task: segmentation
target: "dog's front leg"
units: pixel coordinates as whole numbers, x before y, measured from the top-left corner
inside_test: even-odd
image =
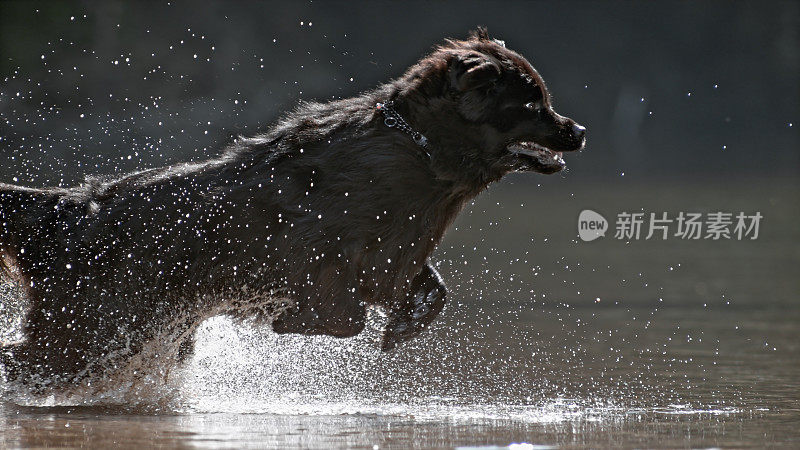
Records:
[[[423,267],[421,271],[411,282],[403,303],[392,308],[387,325],[384,332],[381,348],[385,351],[392,350],[397,344],[409,340],[418,334],[434,320],[442,310],[446,300],[446,289],[441,278],[428,261]]]
[[[366,304],[356,292],[357,290],[343,286],[339,289],[334,289],[301,293],[300,297],[304,299],[298,302],[295,308],[284,310],[272,323],[272,328],[278,334],[293,333],[308,335],[328,335],[338,337],[351,337],[357,335],[364,329],[366,322]]]

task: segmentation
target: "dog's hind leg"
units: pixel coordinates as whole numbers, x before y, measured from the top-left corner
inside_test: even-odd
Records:
[[[444,307],[447,292],[440,276],[430,264],[426,263],[419,274],[412,280],[404,302],[391,310],[382,341],[381,349],[385,351],[392,350],[398,344],[409,340],[417,335],[435,319]]]

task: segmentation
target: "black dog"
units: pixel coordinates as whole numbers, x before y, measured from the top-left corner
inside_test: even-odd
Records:
[[[558,172],[565,166],[560,152],[582,149],[586,129],[554,112],[543,80],[525,59],[479,29],[467,40],[449,40],[398,78],[358,97],[324,103],[304,103],[264,135],[235,141],[217,159],[139,172],[114,180],[91,179],[84,185],[69,189],[33,189],[0,184],[0,248],[5,271],[25,288],[30,307],[24,320],[24,342],[4,344],[2,355],[9,380],[43,379],[54,385],[74,382],[92,373],[107,373],[141,351],[148,342],[174,343],[174,353],[185,358],[192,350],[194,329],[206,318],[219,314],[270,321],[275,332],[353,336],[364,329],[366,305],[380,305],[389,315],[382,346],[385,351],[414,336],[435,319],[445,303],[446,289],[428,258],[465,202],[511,171]]]

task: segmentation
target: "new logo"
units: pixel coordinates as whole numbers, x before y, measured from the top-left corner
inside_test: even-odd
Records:
[[[592,241],[600,237],[604,237],[608,227],[608,221],[600,214],[594,211],[586,209],[580,212],[578,220],[578,231],[581,239],[586,242]]]

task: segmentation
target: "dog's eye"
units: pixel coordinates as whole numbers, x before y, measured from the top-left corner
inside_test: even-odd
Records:
[[[529,102],[524,105],[524,107],[527,109],[532,111],[536,111],[540,108],[539,107],[538,103],[534,102]]]

